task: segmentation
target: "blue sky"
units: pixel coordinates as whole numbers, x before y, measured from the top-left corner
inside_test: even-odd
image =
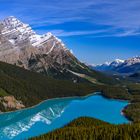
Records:
[[[74,54],[82,61],[92,64],[95,63],[95,64],[102,63],[106,61],[111,61],[117,58],[124,59],[138,55],[140,55],[140,0],[87,0],[89,1],[83,0],[21,0],[0,0],[0,19],[4,19],[4,18],[12,15],[18,18],[24,22],[30,24],[35,31],[40,34],[50,31],[63,40],[69,49],[72,49]]]

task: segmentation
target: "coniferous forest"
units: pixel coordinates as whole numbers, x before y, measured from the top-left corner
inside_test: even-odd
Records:
[[[21,140],[25,139],[34,140],[140,140],[140,0],[48,0],[0,0],[0,140]]]
[[[123,110],[124,114],[131,120],[135,123],[130,124],[120,125],[112,125],[95,119],[87,118],[81,118],[76,120],[72,122],[66,126],[55,131],[32,139],[58,140],[113,140],[111,139],[118,140],[139,140],[140,138],[140,94],[139,96],[140,88],[140,84],[131,83],[131,82],[122,81],[122,83],[117,83],[113,85],[104,84],[102,85],[97,85],[84,82],[85,83],[74,83],[70,81],[62,80],[58,80],[33,72],[31,72],[15,66],[0,62],[0,96],[13,95],[17,100],[22,100],[25,106],[28,107],[32,106],[44,100],[57,97],[76,96],[84,96],[88,94],[93,92],[100,91],[103,96],[107,98],[110,98],[127,100],[131,103]],[[6,112],[5,108],[0,104],[0,110]]]
[[[140,84],[123,81],[110,85],[106,83],[102,85],[91,84],[86,82],[80,83],[74,83],[70,81],[64,80],[57,80],[53,78],[39,74],[38,73],[29,71],[19,67],[1,62],[0,63],[0,96],[12,95],[17,99],[22,101],[26,108],[37,104],[44,100],[52,98],[60,97],[79,96],[84,96],[92,93],[98,91],[96,92],[101,92],[102,95],[107,98],[119,99],[128,100],[131,104],[128,105],[123,111],[126,116],[131,120],[136,122],[140,120]],[[10,110],[5,110],[1,104],[0,105],[0,110],[4,112],[8,111]],[[107,82],[111,79],[106,79]]]
[[[47,134],[43,135],[33,138],[30,139],[33,140],[140,140],[140,123],[131,124],[113,125],[96,119],[83,117],[81,118],[79,118],[73,121],[64,127],[56,130]]]

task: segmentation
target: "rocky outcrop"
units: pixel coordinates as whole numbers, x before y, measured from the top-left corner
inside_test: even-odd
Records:
[[[11,95],[8,96],[0,97],[0,105],[3,106],[3,109],[8,110],[16,110],[20,109],[25,108],[25,107],[22,102],[23,101],[16,100],[14,96],[9,96]],[[3,111],[2,109],[1,111]]]

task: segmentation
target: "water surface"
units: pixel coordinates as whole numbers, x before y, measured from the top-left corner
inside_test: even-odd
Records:
[[[15,139],[16,140],[23,139],[35,136],[52,131],[53,130],[61,127],[68,123],[74,119],[82,116],[86,116],[95,118],[114,124],[119,124],[126,123],[130,122],[121,114],[122,109],[129,103],[125,101],[123,101],[107,99],[98,94],[96,95],[89,96],[82,98],[78,97],[70,98],[64,98],[49,100],[42,103],[32,108],[27,109],[3,114],[0,115],[0,139],[3,140]]]

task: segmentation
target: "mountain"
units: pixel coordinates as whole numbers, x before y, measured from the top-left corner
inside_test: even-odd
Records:
[[[45,75],[51,76],[58,79],[62,79],[71,80],[74,82],[83,82],[88,81],[93,83],[96,84],[96,83],[101,84],[105,82],[110,82],[110,80],[104,80],[107,79],[104,75],[100,73],[90,69],[84,64],[79,61],[70,51],[63,42],[51,33],[47,33],[43,35],[40,35],[36,34],[28,24],[23,23],[15,17],[12,16],[7,18],[0,22],[0,61],[1,61],[19,66],[29,70],[41,73]]]
[[[123,63],[124,63],[124,60],[117,59],[112,62],[106,62],[103,64],[91,66],[91,68],[92,68],[99,71],[109,71],[114,69],[119,66]]]
[[[117,74],[126,75],[130,75],[135,73],[139,73],[140,71],[140,57],[138,56],[136,57],[130,58],[126,60],[122,60],[118,59],[112,62],[107,65],[108,64],[97,65],[93,67],[92,68],[96,70],[104,72],[109,73],[109,72],[115,74],[113,73]]]
[[[124,73],[131,74],[132,74],[140,71],[140,57],[139,56],[135,57],[125,60],[124,63],[123,62],[121,66],[117,68],[117,70],[119,73],[123,73],[126,74]]]
[[[5,19],[1,22],[1,35],[0,56],[0,60],[8,63],[15,64],[18,66],[23,67],[26,69],[32,70],[38,72],[49,74],[58,75],[62,73],[66,69],[64,68],[77,63],[81,66],[78,61],[70,52],[65,46],[62,41],[50,33],[48,33],[44,35],[37,35],[31,28],[28,24],[23,23],[14,17],[12,16]]]

